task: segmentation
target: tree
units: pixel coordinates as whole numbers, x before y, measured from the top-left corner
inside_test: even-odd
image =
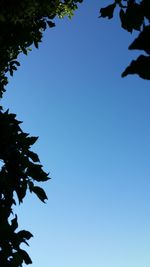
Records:
[[[150,4],[149,0],[114,0],[113,3],[105,7],[100,9],[100,17],[109,19],[113,18],[114,13],[116,8],[119,9],[119,14],[122,28],[131,33],[136,30],[140,32],[138,36],[132,43],[129,47],[128,49],[133,50],[135,49],[144,51],[147,55],[140,55],[137,59],[132,61],[131,63],[125,70],[122,74],[122,78],[128,75],[129,74],[138,74],[141,78],[145,79],[150,80]]]
[[[18,220],[17,215],[13,213],[13,209],[17,202],[22,203],[26,195],[27,191],[36,194],[39,199],[43,202],[48,198],[44,190],[35,184],[38,182],[44,182],[49,179],[48,174],[43,169],[39,159],[38,155],[31,150],[32,145],[37,141],[37,137],[32,137],[23,131],[20,126],[21,122],[16,119],[16,114],[9,113],[9,110],[5,111],[0,106],[0,159],[1,163],[0,176],[0,264],[4,267],[21,267],[23,263],[28,264],[32,263],[31,259],[25,250],[21,249],[20,245],[24,243],[28,245],[28,240],[33,236],[30,232],[25,230],[17,231],[18,225]],[[69,0],[61,1],[57,0],[53,1],[43,0],[12,0],[0,0],[0,60],[0,98],[2,97],[8,82],[8,73],[12,76],[20,64],[18,60],[19,53],[23,53],[27,55],[33,45],[37,48],[42,39],[42,36],[47,27],[55,27],[54,18],[57,17],[62,18],[67,15],[67,16],[71,17],[74,11],[77,7],[77,3],[82,2],[81,0]]]

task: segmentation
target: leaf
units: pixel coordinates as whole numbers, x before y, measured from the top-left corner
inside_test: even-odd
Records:
[[[27,55],[27,49],[26,48],[22,46],[21,49],[24,54]]]
[[[28,264],[32,264],[32,261],[28,254],[25,250],[19,249],[19,253],[22,257],[25,263],[28,265]]]
[[[47,173],[42,170],[42,165],[36,164],[31,163],[28,168],[27,175],[31,177],[35,180],[39,182],[42,182],[47,181],[51,178],[49,178]]]
[[[46,30],[46,24],[45,20],[41,19],[39,22],[39,27],[43,29],[41,30]]]
[[[144,19],[143,13],[140,5],[136,3],[134,2],[136,1],[130,1],[125,11],[122,8],[120,11],[120,17],[122,25],[122,29],[123,28],[128,31],[131,32],[134,30],[132,29],[140,31],[141,27],[143,23]]]
[[[32,145],[37,141],[38,137],[29,137],[27,138],[29,145]]]
[[[150,56],[146,56],[142,55],[137,58],[137,59],[132,61],[131,63],[125,70],[122,74],[122,77],[124,77],[130,74],[137,74],[142,78],[148,80],[150,80]]]
[[[16,190],[17,195],[19,200],[19,204],[22,202],[24,197],[25,197],[27,188],[27,182],[25,179],[24,182],[22,182],[21,186],[17,187]]]
[[[34,183],[30,181],[29,180],[28,184],[30,192],[34,191],[32,190],[34,186]]]
[[[148,54],[150,54],[150,26],[145,26],[144,29],[139,35],[133,42],[129,47],[130,50],[134,49],[143,50]]]
[[[13,70],[11,69],[8,71],[10,72],[10,76],[13,76]]]
[[[17,226],[18,228],[17,216],[17,214],[14,219],[11,220],[11,227],[13,231],[16,230]]]
[[[107,6],[108,7],[102,8],[100,10],[100,17],[104,17],[102,18],[108,17],[108,19],[111,19],[113,16],[114,10],[116,6],[116,3],[112,4]]]
[[[55,23],[54,23],[51,21],[47,21],[47,23],[50,28],[55,27]]]
[[[12,66],[11,69],[13,70],[17,70],[17,67],[16,66]]]
[[[27,155],[28,153],[28,155],[32,160],[32,161],[36,162],[40,162],[39,158],[37,154],[31,151],[28,151]]]
[[[24,230],[22,230],[17,233],[19,237],[24,239],[28,240],[32,237],[34,236],[30,233],[31,232]]]
[[[141,4],[140,2],[142,10],[144,15],[148,20],[150,23],[150,10],[149,6],[150,8],[149,4],[149,0],[143,0],[142,2],[141,0]]]
[[[34,45],[38,50],[39,46],[38,42],[34,40]]]
[[[120,16],[121,23],[122,25],[121,24],[122,28],[124,28],[126,30],[130,32],[132,32],[133,29],[132,28],[129,22],[123,9],[121,9],[119,14]]]
[[[46,194],[44,190],[40,187],[36,186],[35,185],[32,189],[32,190],[37,196],[41,201],[45,203],[45,200],[48,199]]]
[[[18,61],[14,60],[10,62],[12,63],[10,64],[16,64],[14,65],[20,66],[20,63]]]

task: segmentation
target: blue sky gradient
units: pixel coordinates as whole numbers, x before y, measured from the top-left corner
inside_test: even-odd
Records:
[[[149,267],[150,263],[150,178],[150,84],[136,76],[132,76],[122,79],[120,74],[137,53],[126,50],[134,37],[121,29],[118,18],[109,21],[98,18],[100,6],[104,6],[106,1],[93,1],[87,0],[79,8],[72,20],[66,19],[57,22],[55,28],[46,31],[39,50],[33,50],[28,57],[21,56],[21,66],[12,79],[2,102],[5,108],[9,107],[11,112],[17,113],[18,119],[23,121],[22,127],[26,132],[40,137],[34,149],[39,155],[45,170],[50,172],[51,180],[43,185],[50,200],[45,205],[39,202],[35,196],[28,196],[23,205],[16,209],[19,215],[20,228],[32,231],[35,237],[30,241],[29,253],[33,261],[33,267],[51,266],[56,267]]]

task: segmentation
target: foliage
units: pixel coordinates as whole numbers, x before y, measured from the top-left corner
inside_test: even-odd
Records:
[[[18,199],[19,204],[22,203],[28,191],[35,194],[43,203],[48,198],[44,190],[35,184],[39,182],[44,182],[48,180],[48,174],[43,169],[39,159],[38,155],[31,150],[32,145],[37,141],[37,137],[31,137],[21,129],[21,122],[16,119],[16,114],[9,113],[9,110],[5,111],[0,106],[0,160],[1,164],[0,171],[0,264],[4,267],[21,267],[23,263],[28,264],[33,263],[26,251],[21,248],[22,243],[28,244],[28,240],[32,237],[31,233],[25,230],[18,231],[18,221],[17,216],[13,211]],[[47,27],[55,27],[54,18],[57,17],[62,18],[67,15],[67,16],[71,17],[74,11],[77,7],[77,3],[81,3],[83,0],[66,0],[62,1],[56,0],[52,1],[44,0],[0,0],[0,81],[0,99],[6,90],[5,88],[8,83],[8,73],[12,76],[20,64],[18,60],[19,53],[23,53],[27,55],[33,45],[37,48],[42,39],[43,33]]]
[[[57,17],[62,18],[67,15],[70,17],[73,15],[73,11],[77,8],[77,3],[83,0],[63,0],[65,1],[55,0],[51,1],[47,0],[25,0],[21,1],[17,0],[0,0],[0,31],[1,35],[0,40],[0,56],[1,60],[0,69],[0,75],[1,79],[0,88],[0,97],[2,95],[8,82],[8,80],[5,74],[9,72],[11,76],[20,64],[17,59],[19,54],[22,52],[27,55],[30,48],[33,44],[37,49],[42,39],[43,33],[47,27],[55,27],[54,18]]]
[[[26,264],[31,263],[31,260],[26,252],[21,249],[20,246],[23,242],[27,244],[27,240],[33,235],[27,231],[22,231],[16,232],[17,226],[18,228],[17,216],[10,221],[10,216],[12,213],[12,206],[16,204],[15,192],[20,204],[23,200],[26,195],[27,190],[34,193],[38,196],[40,200],[44,202],[47,198],[47,197],[43,189],[34,185],[35,182],[43,182],[48,180],[48,174],[43,171],[42,167],[39,163],[38,155],[30,150],[31,146],[37,141],[37,137],[31,137],[26,133],[21,130],[20,125],[21,122],[16,119],[16,115],[8,112],[10,111],[3,112],[1,109],[0,114],[0,157],[3,164],[1,168],[0,177],[0,246],[1,249],[0,254],[0,258],[2,266],[20,266],[24,260]]]
[[[116,8],[119,10],[119,14],[122,28],[131,33],[136,30],[140,32],[138,36],[132,43],[129,47],[130,50],[142,50],[147,55],[140,55],[137,59],[132,61],[131,63],[125,70],[122,74],[122,78],[128,75],[129,74],[138,74],[141,78],[145,79],[150,80],[150,1],[148,0],[143,0],[139,1],[133,0],[113,0],[115,1],[111,4],[105,7],[100,9],[100,17],[109,19],[113,18],[114,12]]]

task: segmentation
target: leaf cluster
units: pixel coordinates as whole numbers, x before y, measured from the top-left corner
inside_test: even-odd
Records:
[[[141,50],[145,53],[144,55],[140,55],[137,59],[132,61],[131,63],[125,70],[122,74],[122,78],[128,75],[129,74],[138,74],[141,78],[145,79],[150,80],[150,4],[149,0],[143,0],[139,1],[133,0],[113,0],[115,1],[111,4],[105,7],[100,9],[100,17],[109,19],[113,18],[116,7],[119,11],[119,15],[122,28],[127,31],[131,33],[135,30],[139,32],[139,34],[129,47],[130,50]]]
[[[8,266],[13,267],[17,267],[22,266],[23,263],[29,264],[33,263],[27,252],[20,247],[21,244],[24,243],[28,246],[28,240],[33,236],[29,231],[23,230],[16,232],[17,226],[18,228],[17,216],[14,216],[16,217],[10,221],[12,222],[5,221],[1,221],[0,236],[1,236],[0,240],[0,244],[1,250],[0,252],[1,266],[7,267]]]
[[[23,250],[19,247],[23,243],[28,245],[27,241],[33,236],[30,232],[24,230],[22,231],[16,232],[17,226],[18,228],[17,216],[9,222],[10,215],[12,214],[12,206],[16,204],[16,200],[15,196],[16,194],[20,204],[26,196],[27,190],[34,193],[44,203],[47,198],[47,196],[43,189],[35,184],[37,182],[44,182],[49,180],[48,173],[44,172],[38,156],[37,154],[31,151],[31,146],[37,141],[37,137],[30,137],[28,133],[23,132],[20,126],[21,122],[16,119],[16,114],[9,113],[8,109],[5,113],[1,108],[0,115],[0,159],[2,163],[0,174],[0,259],[3,266],[10,266],[15,267],[22,266],[23,262],[27,264],[31,263],[31,260],[28,254]]]

